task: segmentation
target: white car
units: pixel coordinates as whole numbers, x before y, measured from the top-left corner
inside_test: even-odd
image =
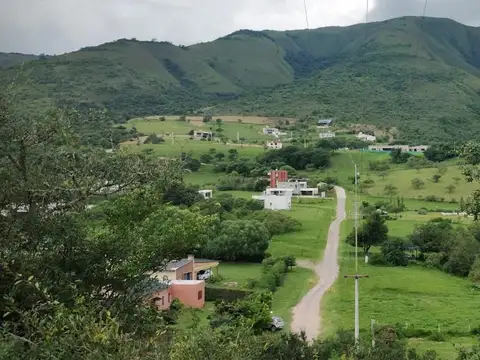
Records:
[[[206,270],[200,270],[197,274],[197,279],[200,280],[206,280],[210,278],[213,274],[210,268]]]
[[[272,316],[272,320],[271,322],[270,329],[271,331],[275,331],[280,330],[284,328],[284,320],[278,316]]]

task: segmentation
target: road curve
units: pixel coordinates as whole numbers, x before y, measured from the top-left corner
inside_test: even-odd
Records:
[[[345,205],[346,195],[345,190],[340,187],[335,187],[337,198],[337,207],[335,220],[330,224],[327,242],[323,258],[314,268],[318,278],[316,285],[311,289],[293,309],[293,317],[291,327],[291,332],[296,332],[305,331],[308,340],[314,340],[321,334],[321,311],[320,304],[324,294],[334,283],[338,276],[339,268],[337,256],[338,250],[340,231],[340,225],[346,217]]]

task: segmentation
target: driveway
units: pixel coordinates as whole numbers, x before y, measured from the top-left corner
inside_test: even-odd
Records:
[[[305,331],[308,340],[314,340],[319,336],[322,330],[321,323],[321,309],[320,305],[322,298],[325,293],[334,283],[338,276],[339,272],[338,257],[337,258],[341,222],[346,218],[345,203],[346,197],[345,190],[340,187],[335,187],[337,198],[337,208],[335,220],[331,223],[329,228],[328,237],[323,259],[317,264],[313,266],[313,268],[318,277],[317,283],[302,299],[293,309],[293,317],[291,327],[292,332],[296,332]],[[300,266],[303,263],[299,262]]]

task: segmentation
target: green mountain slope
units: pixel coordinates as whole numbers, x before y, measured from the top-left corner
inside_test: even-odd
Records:
[[[38,56],[34,55],[30,55],[15,53],[4,53],[0,52],[0,69],[5,69],[11,66],[21,64],[26,61],[34,60],[38,58]]]
[[[405,17],[382,22],[342,27],[330,27],[307,31],[259,31],[241,30],[212,42],[182,48],[166,43],[123,40],[84,49],[73,53],[26,62],[21,68],[14,66],[0,72],[0,82],[7,83],[16,75],[18,97],[28,101],[28,108],[33,110],[50,105],[73,105],[106,107],[123,119],[144,114],[185,113],[214,105],[217,113],[232,112],[265,115],[302,115],[331,116],[351,122],[371,123],[400,128],[409,139],[431,140],[451,138],[453,129],[458,138],[480,135],[480,60],[480,28],[468,27],[447,19]]]

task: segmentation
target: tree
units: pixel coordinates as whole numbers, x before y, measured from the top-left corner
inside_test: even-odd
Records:
[[[220,127],[223,123],[222,119],[218,118],[216,120],[217,127],[218,125]]]
[[[284,259],[285,265],[288,267],[286,268],[290,268],[290,270],[295,266],[297,265],[295,256],[291,255],[287,255],[289,256],[285,256]]]
[[[151,134],[144,140],[144,144],[159,144],[165,142],[165,140],[161,137],[159,137],[155,134]]]
[[[228,158],[229,160],[233,160],[237,159],[238,155],[238,150],[236,149],[229,149],[228,152]]]
[[[388,235],[388,228],[386,224],[383,216],[378,212],[374,212],[366,221],[358,231],[357,237],[358,245],[363,248],[364,255],[367,256],[369,251],[372,246],[380,245],[387,239]],[[355,246],[355,234],[353,229],[352,231],[347,237],[346,241],[350,246]]]
[[[427,166],[428,164],[427,159],[426,161],[425,157],[415,156],[411,156],[408,160],[406,164],[409,168],[416,169],[418,173],[419,171],[420,173],[420,169]]]
[[[479,220],[480,212],[480,190],[476,190],[469,196],[468,196],[466,200],[461,199],[463,200],[460,202],[461,211],[465,212],[469,215],[473,216],[475,221]]]
[[[432,177],[432,180],[434,183],[438,183],[442,176],[438,174],[434,174]]]
[[[396,266],[408,266],[408,261],[407,257],[405,253],[405,243],[403,239],[399,238],[390,238],[382,244],[381,252],[384,259],[389,265]]]
[[[397,194],[397,192],[398,188],[395,186],[391,184],[387,184],[384,188],[384,194],[390,198],[390,199]]]
[[[211,121],[212,120],[212,116],[211,115],[207,115],[203,117],[202,121],[205,123],[207,123]]]
[[[424,187],[425,183],[425,182],[418,178],[415,178],[411,180],[412,186],[415,189],[420,189]]]
[[[454,236],[451,240],[451,244],[449,245],[448,258],[443,268],[448,272],[458,276],[468,276],[469,273],[476,259],[476,257],[480,252],[480,244],[467,230],[459,228],[454,230]]]
[[[433,252],[438,253],[447,251],[448,244],[450,239],[453,228],[451,221],[440,218],[438,219],[434,219],[424,224],[416,226],[409,239],[411,243],[419,247],[423,253],[428,253]]]
[[[406,163],[411,156],[409,153],[404,152],[403,153],[401,149],[398,148],[391,151],[390,155],[392,163]]]
[[[445,189],[447,193],[451,194],[455,192],[456,188],[456,186],[452,184],[451,184],[449,185],[445,188]]]
[[[424,153],[425,158],[433,162],[440,162],[456,157],[456,153],[454,150],[453,146],[449,144],[442,144],[438,145],[430,146]]]
[[[205,257],[229,261],[245,261],[260,262],[264,257],[271,237],[267,229],[261,222],[254,220],[227,220],[222,222],[217,236],[208,241],[205,248],[202,252]]]
[[[216,159],[220,161],[224,159],[225,155],[224,153],[218,152],[220,153],[216,153],[214,156]]]
[[[461,180],[461,178],[459,177],[454,177],[451,179],[453,179],[456,185],[458,185]]]

